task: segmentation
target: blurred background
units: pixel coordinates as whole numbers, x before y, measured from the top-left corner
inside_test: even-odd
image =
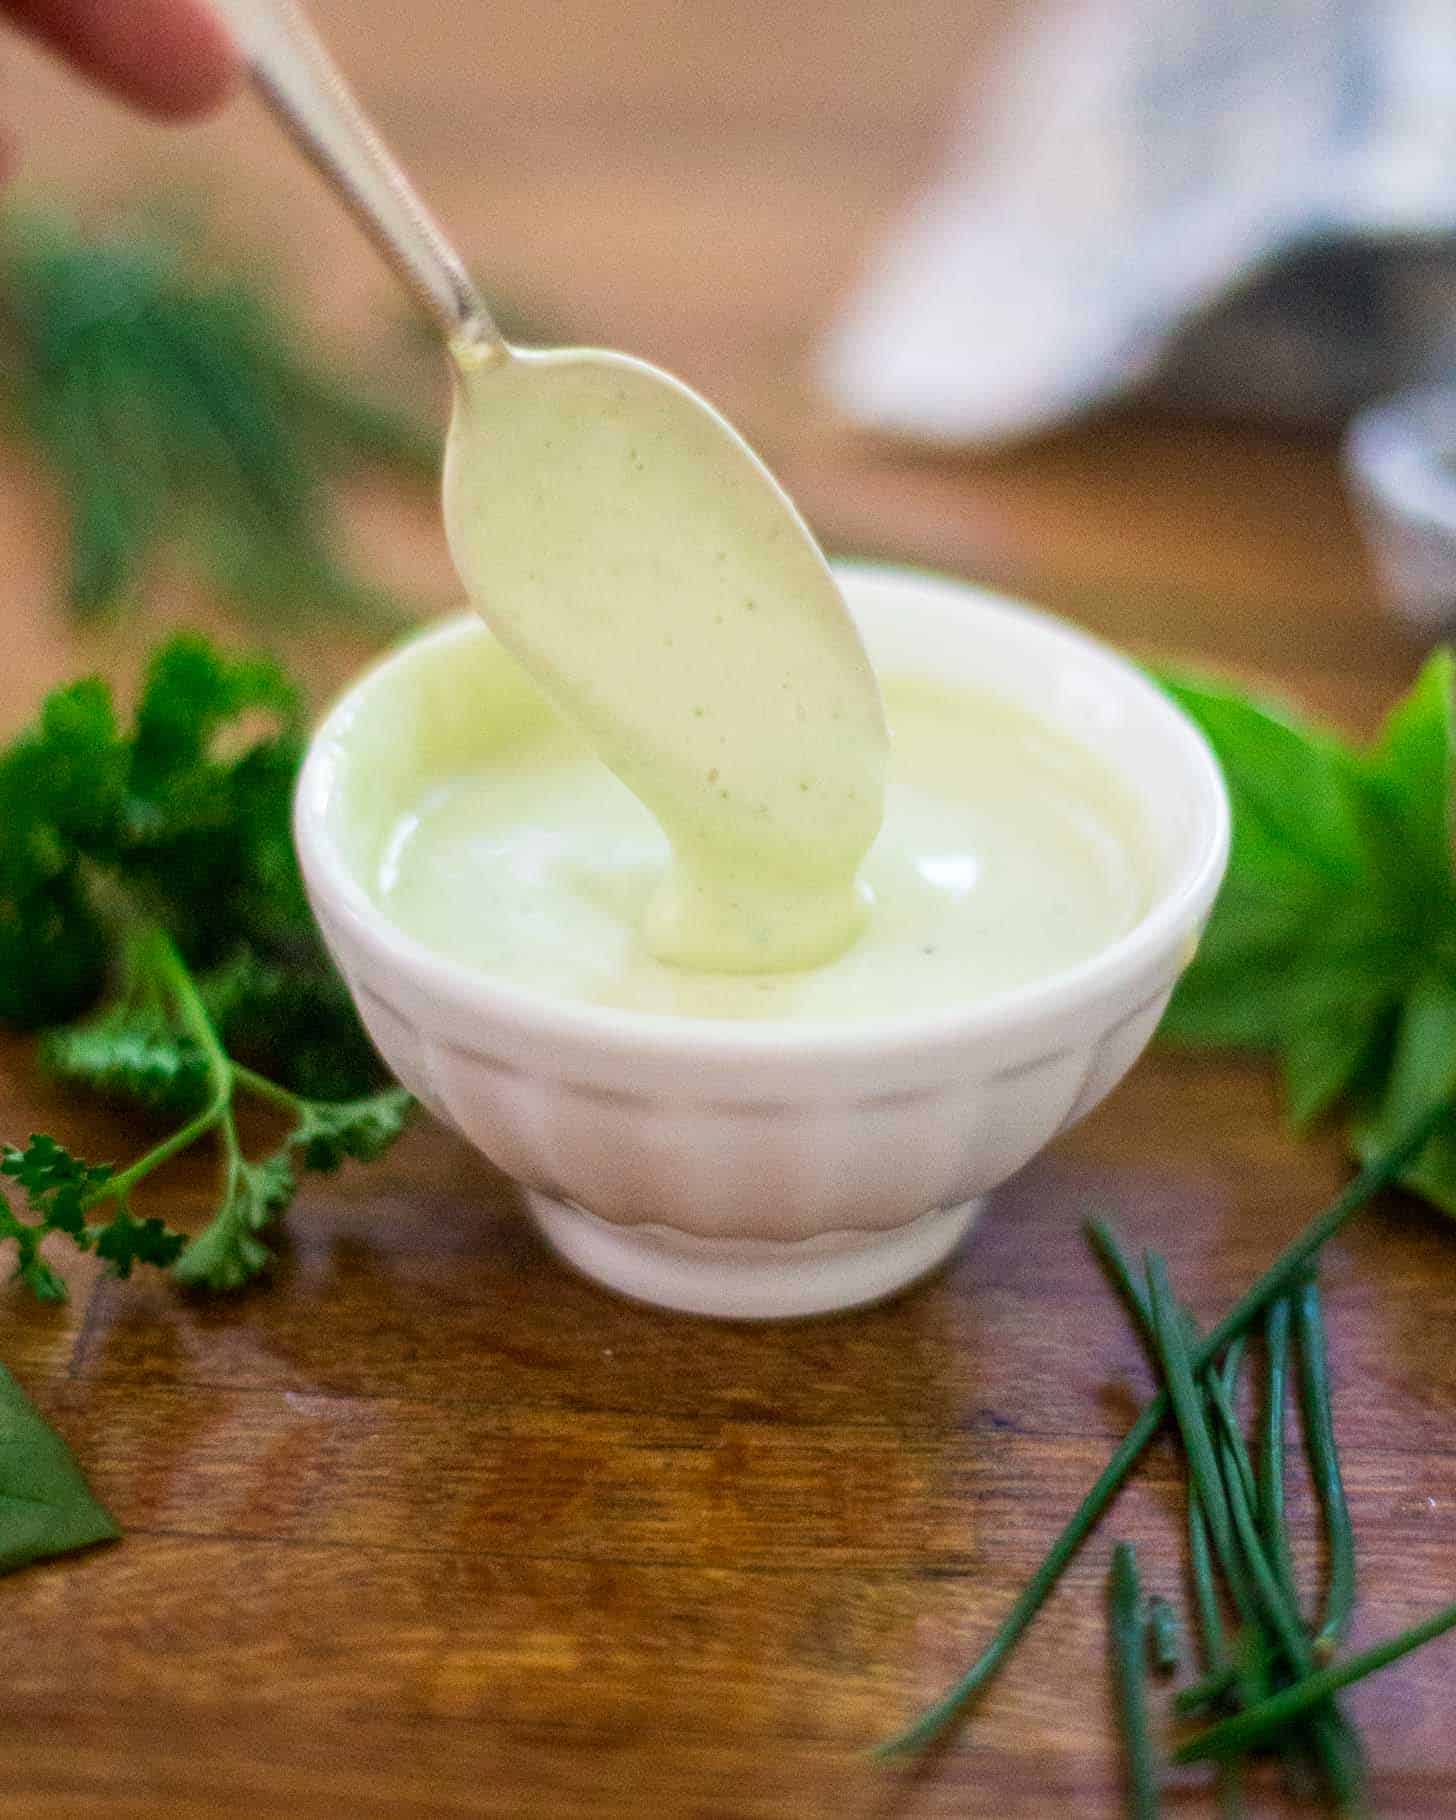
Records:
[[[1411,647],[1387,625],[1341,478],[1338,437],[1349,399],[1319,395],[1326,330],[1394,333],[1395,314],[1372,315],[1370,265],[1330,264],[1321,242],[1341,229],[1336,190],[1300,191],[1288,174],[1331,170],[1328,136],[1369,137],[1384,34],[1407,76],[1433,84],[1452,35],[1432,8],[1350,9],[1326,0],[1221,8],[1098,0],[803,0],[792,8],[746,0],[558,0],[549,8],[316,0],[317,22],[374,115],[522,339],[603,342],[678,371],[733,417],[779,471],[830,548],[927,563],[1042,601],[1139,650],[1200,657],[1293,683],[1317,704],[1365,719],[1411,668]],[[204,127],[146,124],[7,39],[3,112],[21,142],[11,204],[62,204],[102,231],[147,198],[196,210],[215,257],[277,287],[314,354],[440,420],[439,367],[390,276],[250,97]],[[0,453],[12,723],[98,640],[120,664],[135,631],[113,614],[78,632],[63,603],[64,502],[22,435]],[[454,591],[428,488],[344,473],[345,541],[356,568],[435,611]],[[210,616],[208,590],[162,566],[148,581],[148,619]],[[1281,265],[1292,247],[1299,321],[1247,281]],[[1384,164],[1349,170],[1363,195],[1413,159],[1408,118]],[[326,680],[358,660],[347,636],[317,654]],[[1404,373],[1400,350],[1361,372],[1370,391]],[[1424,12],[1427,40],[1413,45],[1397,16]],[[1221,288],[1237,307],[1199,340]],[[1440,265],[1419,282],[1444,296]],[[1211,224],[1209,196],[1235,205]]]

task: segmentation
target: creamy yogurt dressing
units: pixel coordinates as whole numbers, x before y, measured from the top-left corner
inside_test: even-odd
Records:
[[[544,963],[528,932],[547,926],[586,972],[576,982],[609,992],[589,945],[606,931],[643,932],[642,979],[621,990],[669,1000],[675,991],[646,959],[718,973],[809,968],[846,949],[865,922],[866,900],[858,869],[882,822],[887,743],[879,692],[856,629],[824,560],[784,493],[740,438],[696,396],[639,362],[612,353],[463,352],[446,458],[445,514],[452,555],[474,606],[627,791],[579,754],[540,748],[511,766],[446,786],[401,852],[402,872],[387,894],[402,917],[426,920],[451,952],[469,952],[491,968],[516,963],[537,983]],[[550,881],[544,897],[516,894],[532,877]],[[426,876],[449,901],[428,907]],[[685,999],[715,990],[678,981]]]
[[[641,801],[595,758],[583,738],[531,691],[497,648],[492,671],[466,680],[460,692],[492,701],[489,728],[473,760],[454,735],[421,745],[378,854],[373,885],[386,914],[429,947],[469,967],[560,998],[638,1011],[728,1019],[840,1020],[970,1004],[1077,964],[1128,930],[1145,908],[1151,880],[1137,813],[1116,779],[1094,756],[1008,703],[914,679],[888,679],[883,694],[894,735],[884,825],[862,868],[870,906],[860,937],[825,964],[801,972],[695,971],[663,963],[643,934],[644,918],[673,862],[667,837]]]

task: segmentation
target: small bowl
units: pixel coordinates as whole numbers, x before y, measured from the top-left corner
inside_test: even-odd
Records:
[[[1344,454],[1346,474],[1373,565],[1389,606],[1420,635],[1435,639],[1456,624],[1456,386],[1437,386],[1403,393],[1366,409],[1353,420],[1345,437]]]
[[[882,1299],[943,1261],[972,1223],[985,1196],[1101,1100],[1145,1048],[1208,915],[1226,863],[1230,815],[1220,771],[1198,731],[1136,668],[1069,625],[959,582],[895,569],[843,566],[839,577],[876,667],[973,686],[1021,704],[1104,760],[1140,807],[1156,877],[1151,902],[1135,928],[1078,966],[980,1002],[921,1014],[831,1023],[724,1021],[627,1012],[552,999],[443,959],[394,925],[368,891],[392,779],[406,777],[412,724],[447,711],[451,655],[491,635],[473,615],[449,621],[388,656],[347,691],[319,729],[301,773],[295,830],[308,892],[328,945],[386,1062],[424,1104],[526,1190],[525,1203],[551,1245],[578,1270],[631,1297],[683,1311],[734,1318],[799,1317]],[[371,803],[376,833],[359,833],[363,802]]]

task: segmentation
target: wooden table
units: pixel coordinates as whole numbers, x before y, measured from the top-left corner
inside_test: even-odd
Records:
[[[385,1165],[307,1189],[276,1282],[234,1303],[194,1306],[157,1283],[116,1284],[74,1269],[71,1305],[46,1311],[4,1291],[1,1353],[71,1442],[129,1534],[121,1546],[29,1571],[0,1585],[7,1693],[0,1707],[0,1812],[8,1817],[601,1816],[683,1820],[1109,1815],[1119,1810],[1104,1661],[1103,1573],[1114,1534],[1143,1542],[1153,1585],[1178,1591],[1176,1464],[1160,1451],[1075,1567],[971,1725],[919,1776],[871,1767],[865,1749],[953,1676],[984,1639],[1145,1394],[1145,1371],[1076,1236],[1089,1199],[1113,1203],[1133,1240],[1158,1242],[1201,1312],[1213,1316],[1346,1176],[1338,1142],[1290,1139],[1263,1067],[1153,1055],[1100,1111],[1007,1190],[948,1273],[886,1308],[830,1322],[748,1330],[665,1317],[617,1302],[565,1274],[523,1228],[506,1187],[458,1143],[421,1124]],[[831,545],[903,554],[1046,601],[1117,641],[1266,674],[1361,726],[1414,670],[1414,655],[1378,614],[1327,448],[1230,431],[1117,421],[997,459],[903,459],[862,447],[827,423],[802,384],[803,354],[877,227],[926,165],[946,106],[1010,7],[993,1],[574,0],[473,9],[336,0],[324,12],[370,100],[463,239],[524,308],[676,366],[759,437]],[[1431,1213],[1392,1197],[1329,1256],[1338,1404],[1364,1565],[1358,1637],[1375,1638],[1451,1596],[1456,1570],[1456,1236]],[[253,112],[178,138],[124,119],[8,47],[4,112],[22,127],[34,180],[96,195],[238,171],[222,212],[234,230],[277,236],[324,331],[339,335],[398,310],[387,281]],[[141,633],[78,641],[58,609],[55,503],[18,457],[1,474],[9,728],[26,718],[43,686],[86,663],[133,664]],[[1383,1816],[1444,1816],[1456,1809],[1455,1643],[1445,1642],[1358,1692]],[[449,574],[428,508],[362,494],[352,502],[364,556],[446,602]],[[125,1128],[40,1088],[11,1042],[0,1097],[5,1135],[58,1123],[92,1154],[124,1149]],[[201,1211],[202,1164],[165,1189],[167,1212]],[[358,652],[317,646],[302,654],[320,683],[344,672]],[[151,626],[198,612],[182,589],[163,589]],[[1171,1811],[1213,1812],[1192,1782]]]

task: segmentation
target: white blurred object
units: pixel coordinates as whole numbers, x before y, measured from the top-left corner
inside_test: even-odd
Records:
[[[1456,384],[1404,394],[1361,413],[1352,424],[1345,443],[1346,470],[1379,579],[1392,606],[1420,633],[1435,637],[1456,624]]]
[[[1378,394],[1456,371],[1456,7],[1443,0],[1066,0],[1040,7],[1014,43],[988,103],[968,107],[941,174],[878,254],[824,349],[822,376],[836,405],[863,424],[929,441],[979,444],[1033,433],[1131,390],[1217,414],[1303,422],[1333,422]]]

